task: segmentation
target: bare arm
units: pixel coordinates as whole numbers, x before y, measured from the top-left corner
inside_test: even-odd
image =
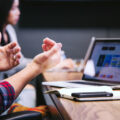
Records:
[[[14,88],[16,96],[17,97],[26,84],[32,79],[41,73],[48,69],[57,65],[60,61],[60,52],[62,45],[57,43],[55,43],[55,44],[50,50],[46,51],[45,52],[38,55],[34,58],[32,62],[27,65],[23,70],[19,72],[5,80],[6,81],[8,81]]]

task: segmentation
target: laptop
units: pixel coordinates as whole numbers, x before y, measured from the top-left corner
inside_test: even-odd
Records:
[[[120,38],[98,38],[92,37],[91,42],[90,44],[84,60],[84,70],[82,78],[82,80],[73,80],[63,81],[65,80],[58,82],[44,82],[41,84],[45,85],[48,85],[58,87],[76,87],[93,86],[113,86],[120,85]]]

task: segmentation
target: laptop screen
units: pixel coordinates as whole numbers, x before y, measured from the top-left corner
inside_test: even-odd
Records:
[[[88,80],[107,81],[105,82],[120,82],[120,40],[103,40],[99,41],[98,39],[98,41],[96,40],[93,46],[93,48],[91,52],[91,54],[86,64],[86,67],[85,67],[83,79]]]

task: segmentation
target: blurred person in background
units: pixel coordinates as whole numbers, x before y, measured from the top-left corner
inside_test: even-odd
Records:
[[[2,35],[1,42],[0,40],[0,45],[2,46],[6,45],[11,42],[17,42],[17,43],[19,46],[17,38],[15,31],[13,27],[13,25],[16,25],[18,23],[20,16],[19,4],[19,0],[0,0],[0,31]],[[36,95],[35,89],[32,85],[28,84],[25,88],[20,95],[20,97],[18,97],[17,102],[19,101],[19,103],[25,105],[29,107],[35,107]],[[21,52],[21,57],[20,64],[16,67],[8,71],[2,72],[0,72],[0,78],[1,80],[11,76],[12,75],[16,73],[25,67],[31,60],[32,59],[25,58],[23,54]],[[73,68],[73,65],[72,60],[65,60],[65,64],[61,64],[57,67],[58,68]],[[28,99],[30,99],[30,100],[28,103]],[[53,43],[54,45],[54,41],[52,41]],[[48,48],[45,49],[48,50]],[[60,62],[62,63],[64,61]],[[47,37],[46,39],[48,39]]]
[[[12,25],[16,25],[20,17],[19,2],[19,0],[0,0],[0,26],[1,38],[0,45],[3,46],[8,44],[12,42],[16,42],[18,45],[19,46],[16,34],[14,29]],[[36,94],[35,87],[33,85],[29,84],[28,84],[17,99],[17,103],[19,100],[19,103],[25,105],[29,107],[35,107],[36,101]],[[27,65],[27,63],[31,61],[30,59],[24,57],[24,56],[21,52],[21,55],[20,64],[14,68],[10,70],[2,72],[0,72],[0,78],[1,80],[7,78],[21,70]],[[27,100],[30,99],[30,101]]]

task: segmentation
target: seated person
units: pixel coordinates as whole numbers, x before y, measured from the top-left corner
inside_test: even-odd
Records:
[[[16,25],[20,17],[19,2],[19,0],[0,0],[0,32],[2,33],[1,42],[0,40],[0,45],[3,46],[13,41],[17,42],[18,43],[16,34],[14,28],[13,29],[12,25]],[[29,86],[28,88],[28,84],[25,88],[21,93],[17,100],[15,101],[18,102],[23,105],[25,105],[29,107],[35,107],[36,103],[35,104],[36,100],[36,92],[34,87],[33,86],[31,87],[29,83],[30,88]],[[10,70],[2,72],[0,72],[0,78],[1,80],[11,76],[12,75],[23,69],[27,64],[29,61],[30,63],[30,59],[25,58],[21,52],[21,55],[20,64],[16,67]],[[31,101],[28,100],[31,99]],[[29,88],[31,89],[28,89]]]
[[[2,37],[1,35],[0,46],[3,46],[9,44],[7,43],[15,42],[19,45],[17,46],[20,46],[18,42],[16,33],[12,25],[16,25],[18,21],[20,16],[19,5],[19,0],[0,0],[0,12],[1,10],[0,19],[0,30]],[[23,54],[22,53],[21,51],[21,55],[20,64],[16,67],[15,68],[8,71],[1,72],[0,74],[0,78],[1,80],[10,76],[14,74],[24,68],[26,65],[30,60],[30,59],[25,58]]]
[[[41,73],[57,65],[60,61],[60,51],[62,46],[61,43],[53,43],[55,44],[51,47],[50,48],[51,40],[44,40],[43,49],[46,52],[41,53],[34,57],[34,58],[24,69],[12,76],[0,82],[0,113],[1,113],[7,109],[13,102],[17,97],[28,82]],[[11,61],[11,58],[7,56],[4,56],[4,54],[2,54],[6,59],[0,60],[1,64],[4,63],[4,60],[6,61],[7,60]],[[16,64],[16,60],[17,62],[19,57],[15,57],[14,61],[12,61],[12,65]],[[4,69],[11,68],[11,66],[5,66],[4,65]],[[46,47],[50,49],[46,50],[45,49]],[[0,68],[2,70],[3,68]],[[19,63],[18,61],[17,63]],[[6,55],[6,52],[5,53]],[[1,56],[0,57],[1,59]]]
[[[1,10],[0,19],[0,30],[2,33],[2,38],[0,42],[0,45],[3,46],[13,41],[17,42],[18,44],[17,36],[15,30],[12,26],[12,25],[16,25],[20,17],[19,2],[19,0],[0,0],[0,12]],[[24,68],[29,61],[30,63],[30,59],[24,57],[24,56],[21,52],[21,57],[20,64],[18,66],[11,70],[3,72],[0,73],[0,79],[3,79],[12,75]],[[65,65],[65,68],[71,68],[73,63],[72,64],[72,60],[68,59],[68,61],[66,58],[65,63],[64,61],[63,63],[64,59],[59,66],[59,67],[63,68]],[[61,51],[63,58],[65,58],[63,51],[62,53]]]
[[[19,19],[20,15],[19,4],[19,0],[0,0],[0,31],[2,36],[1,37],[0,42],[0,46],[2,46],[7,45],[7,44],[12,42],[16,42],[18,45],[19,46],[17,39],[17,37],[14,29],[12,25],[16,25]],[[35,107],[36,103],[36,91],[34,86],[30,83],[28,84],[27,84],[25,88],[21,93],[19,97],[17,98],[16,102],[18,102],[24,105],[31,107]],[[18,72],[24,68],[27,64],[27,63],[31,61],[31,59],[25,58],[23,54],[22,53],[21,51],[21,55],[20,64],[12,69],[10,69],[6,71],[1,71],[0,74],[0,80],[2,80]],[[31,99],[31,101],[27,100],[30,99]]]

